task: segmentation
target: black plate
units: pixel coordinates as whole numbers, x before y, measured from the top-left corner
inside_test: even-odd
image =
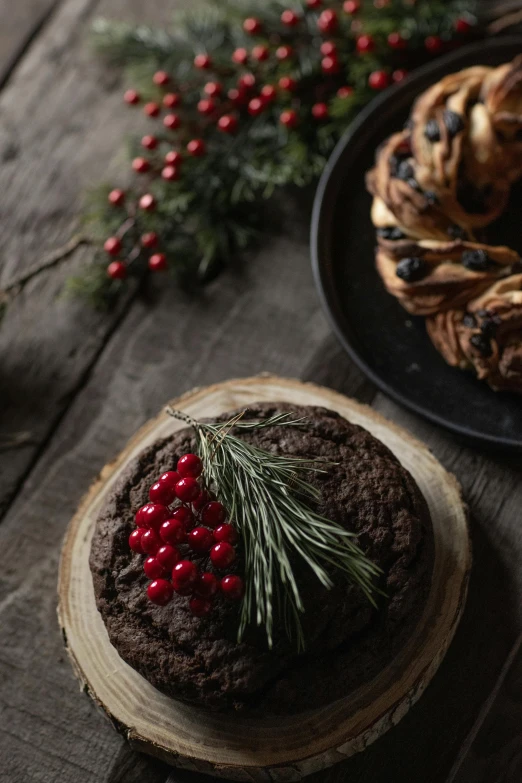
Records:
[[[375,232],[370,219],[371,198],[365,188],[364,177],[373,162],[376,147],[392,132],[401,129],[418,94],[447,74],[475,64],[495,65],[508,61],[522,51],[522,36],[485,41],[468,46],[418,70],[410,78],[379,96],[360,114],[337,145],[319,183],[312,219],[311,246],[314,275],[321,299],[334,330],[348,353],[375,384],[400,403],[440,425],[484,445],[522,450],[522,397],[506,393],[495,393],[471,374],[448,366],[432,345],[426,333],[423,318],[409,316],[385,289],[374,267]],[[521,214],[522,187],[517,187],[508,209],[494,229],[492,240],[522,250]]]

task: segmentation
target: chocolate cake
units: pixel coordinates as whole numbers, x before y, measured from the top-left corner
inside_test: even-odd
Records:
[[[346,696],[380,672],[395,656],[414,629],[423,610],[430,587],[433,564],[433,536],[429,510],[413,478],[385,446],[364,429],[323,408],[274,403],[253,405],[246,414],[249,419],[265,418],[283,410],[307,419],[299,429],[277,426],[236,434],[257,446],[273,453],[325,460],[329,465],[325,473],[311,473],[308,480],[320,489],[321,499],[315,510],[358,535],[359,546],[382,571],[375,608],[348,579],[338,574],[333,589],[327,590],[308,569],[296,569],[305,609],[302,619],[307,649],[300,653],[281,627],[275,627],[273,648],[269,650],[262,629],[250,627],[241,643],[237,641],[239,604],[217,599],[214,610],[205,617],[194,617],[187,608],[187,599],[177,594],[167,606],[157,606],[147,600],[143,557],[131,551],[128,541],[136,510],[148,501],[148,489],[158,475],[175,467],[179,456],[196,448],[192,429],[187,428],[146,448],[126,469],[99,516],[92,544],[90,562],[97,605],[112,642],[122,658],[158,689],[171,697],[219,711],[236,710],[262,714],[293,713],[316,708]],[[242,574],[243,564],[240,545],[238,558],[231,570]],[[226,414],[219,419],[226,422],[234,414]]]

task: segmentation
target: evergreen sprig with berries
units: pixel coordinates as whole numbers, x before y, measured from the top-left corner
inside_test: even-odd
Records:
[[[92,233],[101,243],[94,262],[81,276],[69,280],[69,288],[99,305],[112,299],[131,279],[143,280],[147,274],[169,271],[188,287],[211,278],[257,235],[259,214],[256,204],[284,185],[306,186],[319,175],[332,149],[351,119],[376,93],[405,78],[410,69],[480,33],[473,0],[376,0],[372,3],[355,0],[273,0],[246,7],[245,3],[217,1],[206,9],[176,17],[171,32],[99,20],[94,29],[94,45],[112,64],[125,66],[134,85],[125,92],[124,101],[150,118],[150,132],[130,144],[132,179],[127,187],[103,187],[93,194],[86,217]]]
[[[238,641],[242,640],[248,627],[257,625],[264,629],[269,649],[273,646],[275,627],[281,627],[301,652],[307,646],[300,620],[305,609],[300,592],[298,570],[328,589],[341,579],[356,587],[374,606],[380,570],[358,546],[356,535],[338,524],[320,515],[314,508],[321,500],[321,492],[308,481],[310,475],[327,472],[331,465],[323,461],[275,454],[251,444],[238,434],[274,427],[292,428],[305,426],[305,420],[292,418],[289,413],[275,414],[267,419],[245,420],[243,411],[226,423],[198,422],[183,412],[168,408],[166,413],[193,427],[198,452],[181,455],[175,468],[162,474],[149,488],[149,502],[136,511],[136,527],[129,536],[129,549],[140,555],[148,555],[142,566],[148,579],[147,596],[152,603],[163,606],[171,602],[175,594],[188,597],[188,610],[196,616],[203,617],[210,613],[216,600],[241,601],[238,617]],[[241,574],[227,572],[236,563],[236,544],[241,547]]]

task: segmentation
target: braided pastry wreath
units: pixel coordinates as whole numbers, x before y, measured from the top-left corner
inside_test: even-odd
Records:
[[[427,331],[434,345],[450,365],[473,370],[494,389],[522,392],[522,264],[519,254],[508,247],[488,245],[485,229],[506,209],[512,184],[522,176],[522,54],[510,63],[495,68],[476,66],[448,76],[423,93],[416,101],[405,129],[390,136],[378,149],[374,168],[367,175],[367,188],[373,196],[372,219],[377,231],[376,267],[387,289],[409,313],[427,316]]]

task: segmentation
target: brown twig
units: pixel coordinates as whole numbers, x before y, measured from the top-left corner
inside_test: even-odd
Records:
[[[53,251],[44,257],[43,261],[31,268],[25,273],[8,284],[0,293],[6,295],[14,290],[22,287],[30,280],[42,272],[53,267],[70,255],[81,245],[90,243],[89,239],[81,235],[75,235],[63,246]]]

